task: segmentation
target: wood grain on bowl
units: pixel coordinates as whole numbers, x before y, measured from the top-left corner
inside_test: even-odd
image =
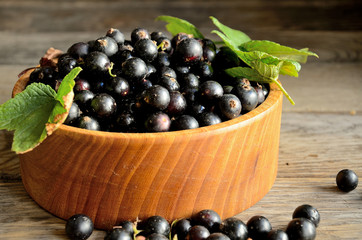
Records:
[[[160,133],[115,133],[96,131],[91,131],[63,125],[34,150],[19,156],[23,183],[28,193],[40,206],[59,217],[66,219],[77,213],[86,214],[93,219],[97,228],[109,229],[122,220],[135,220],[137,217],[143,219],[152,215],[160,215],[169,220],[189,216],[203,209],[209,208],[219,213],[222,218],[230,217],[250,207],[260,200],[271,188],[275,180],[277,172],[282,101],[282,93],[273,84],[267,100],[254,110],[235,119],[210,126],[189,130]],[[14,94],[21,90],[22,82],[26,82],[27,74],[20,78],[14,89]]]

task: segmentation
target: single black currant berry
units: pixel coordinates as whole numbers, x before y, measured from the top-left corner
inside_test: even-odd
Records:
[[[168,53],[161,51],[163,52],[158,52],[157,56],[156,57],[153,62],[153,64],[159,68],[165,67],[169,67],[171,65],[171,61],[170,57]]]
[[[255,85],[254,88],[256,90],[258,98],[258,104],[256,105],[259,105],[265,101],[265,97],[262,85],[261,85],[257,83],[256,87]]]
[[[143,80],[139,80],[134,82],[134,86],[132,87],[134,87],[133,91],[136,93],[142,92],[147,89],[153,86],[152,82],[150,80],[146,79],[141,79]]]
[[[169,238],[162,234],[156,233],[151,233],[153,234],[148,235],[146,239],[147,240],[169,240]]]
[[[129,80],[140,80],[144,78],[148,73],[148,69],[146,64],[142,59],[135,57],[128,59],[122,63],[122,72],[126,79]]]
[[[202,126],[208,126],[220,123],[222,122],[221,118],[215,113],[211,112],[207,112],[205,111],[198,115],[197,116],[198,121],[201,127]]]
[[[337,174],[336,178],[336,182],[339,189],[345,192],[349,192],[355,189],[358,185],[358,177],[355,172],[349,169],[343,169]]]
[[[248,220],[247,225],[249,237],[253,239],[254,240],[265,240],[268,234],[272,229],[272,227],[268,219],[263,216],[254,216]]]
[[[130,221],[124,221],[122,222],[116,226],[116,228],[121,229],[127,232],[132,236],[133,236],[134,232],[134,224]]]
[[[94,118],[90,116],[81,116],[77,122],[77,125],[75,125],[79,128],[81,128],[89,130],[100,131],[101,129],[99,122]]]
[[[85,57],[84,66],[84,70],[88,72],[92,75],[93,74],[97,76],[102,75],[103,75],[108,72],[111,65],[110,59],[109,59],[107,55],[101,52],[96,51],[90,53]]]
[[[46,66],[37,68],[30,74],[28,85],[32,84],[30,83],[38,82],[46,84],[50,86],[54,89],[55,89],[57,85],[57,80],[58,76],[57,72],[51,67],[49,66]]]
[[[75,94],[74,98],[74,102],[76,102],[82,111],[83,112],[88,112],[90,109],[90,103],[94,97],[95,95],[92,91],[88,90],[84,90]]]
[[[147,75],[144,77],[148,78],[152,78],[151,79],[156,75],[157,71],[156,67],[153,65],[149,63],[145,64],[147,65],[148,71]]]
[[[278,229],[276,230],[272,230],[268,233],[267,238],[267,240],[289,240],[289,238],[287,234],[282,230]]]
[[[84,90],[89,90],[91,89],[91,85],[90,85],[89,81],[86,80],[81,78],[77,78],[75,81],[75,84],[73,89],[75,93],[77,93]]]
[[[127,96],[129,94],[130,88],[129,84],[127,80],[121,77],[113,77],[108,81],[106,81],[105,85],[105,89],[108,93],[114,97],[118,98],[122,98]]]
[[[167,37],[163,32],[159,31],[155,31],[150,34],[151,40],[157,41],[160,37],[161,38]]]
[[[134,117],[133,114],[132,114],[128,112],[121,112],[116,118],[116,123],[114,127],[116,131],[125,132],[132,132],[136,131],[136,122]]]
[[[73,44],[67,51],[67,52],[69,55],[77,60],[84,59],[85,56],[88,55],[90,50],[89,45],[88,43],[80,42]]]
[[[185,240],[186,237],[189,231],[192,226],[190,220],[186,219],[179,219],[172,228],[172,236],[173,236],[177,235],[177,239],[180,240]]]
[[[165,236],[168,236],[170,233],[170,225],[166,219],[160,216],[152,216],[147,219],[144,227],[144,231],[143,233],[147,236],[153,233],[156,233],[161,234]]]
[[[223,95],[223,87],[217,81],[209,80],[210,81],[203,82],[200,86],[199,91],[201,98],[205,101],[215,100],[221,98]]]
[[[187,38],[182,41],[176,46],[175,53],[177,58],[179,62],[182,62],[188,64],[193,64],[201,60],[203,52],[202,46],[198,40],[191,38]]]
[[[119,51],[114,55],[113,55],[111,59],[112,61],[113,62],[114,62],[116,66],[114,67],[118,68],[119,66],[117,65],[122,65],[122,63],[128,59],[132,58],[133,57],[134,57],[132,53],[132,51],[128,50],[121,50],[123,51]]]
[[[179,33],[175,35],[171,40],[172,47],[175,48],[179,45],[180,42],[186,39],[192,38],[192,35],[191,35],[184,33]]]
[[[160,37],[162,38],[158,38],[156,41],[157,46],[159,51],[163,51],[167,53],[170,53],[172,51],[172,47],[171,40],[166,37]]]
[[[192,217],[192,221],[194,225],[201,225],[205,227],[211,232],[217,232],[221,223],[221,219],[218,213],[210,209],[206,209],[200,211],[193,216]]]
[[[181,116],[175,119],[172,123],[172,129],[177,131],[180,130],[194,129],[199,128],[199,124],[197,120],[192,116],[188,115],[181,115]]]
[[[133,240],[133,236],[127,231],[121,228],[119,228],[117,227],[108,232],[107,233],[104,239],[105,240]]]
[[[151,87],[142,92],[142,100],[145,105],[152,108],[158,110],[162,110],[166,109],[170,102],[170,95],[169,91],[165,88],[159,85],[155,85]]]
[[[217,232],[210,234],[208,238],[206,239],[209,240],[230,240],[230,238],[226,235],[222,233],[218,232]]]
[[[240,115],[242,108],[241,102],[240,102],[239,98],[232,94],[224,94],[219,100],[218,104],[220,112],[221,112],[223,116],[227,119],[232,119],[237,117]]]
[[[191,227],[186,237],[186,240],[203,240],[208,239],[206,238],[210,236],[210,234],[209,230],[205,227],[200,225],[194,225],[196,226]]]
[[[187,108],[187,113],[193,116],[196,116],[206,111],[206,107],[202,104],[196,101],[192,101],[194,102],[189,102]]]
[[[138,40],[143,39],[150,39],[150,37],[149,33],[146,29],[142,28],[138,28],[134,29],[131,33],[131,41],[134,45]]]
[[[73,69],[77,66],[77,60],[70,56],[71,55],[65,54],[60,57],[59,56],[58,62],[57,64],[59,73],[61,77],[64,77],[66,75]]]
[[[187,74],[182,74],[178,79],[182,90],[189,88],[191,88],[198,89],[200,84],[199,78],[195,75],[192,73],[185,73]]]
[[[316,228],[312,221],[309,220],[305,218],[297,218],[290,221],[287,226],[286,232],[290,240],[291,239],[310,240],[314,240],[316,236]]]
[[[103,52],[105,54],[109,57],[110,57],[117,53],[118,49],[118,45],[116,41],[113,38],[106,36],[97,39],[94,44],[93,49],[95,51]]]
[[[89,238],[93,231],[93,223],[91,219],[87,216],[82,214],[77,214],[72,216],[67,220],[67,221],[65,230],[68,237],[72,240],[84,240]]]
[[[176,73],[179,75],[190,73],[190,66],[179,65],[175,65],[174,68]]]
[[[187,106],[186,100],[184,96],[178,91],[170,91],[170,102],[166,109],[166,111],[169,115],[173,116],[182,114],[185,110]]]
[[[104,118],[109,117],[113,114],[114,114],[117,108],[117,105],[115,99],[110,95],[106,93],[102,93],[98,94],[92,99],[91,104],[91,108],[93,113],[100,118]]]
[[[120,45],[124,44],[125,38],[124,34],[119,30],[114,28],[111,28],[107,31],[106,36],[113,38],[116,42],[116,43]]]
[[[225,234],[232,240],[247,240],[248,238],[248,232],[247,227],[245,223],[239,219],[234,217],[229,217],[231,218],[224,219],[220,225],[219,228],[220,232],[224,233]]]
[[[64,124],[71,125],[72,125],[77,121],[81,114],[80,108],[78,106],[75,102],[73,102],[69,110],[68,116],[64,122]]]
[[[157,112],[152,114],[146,119],[145,123],[145,127],[148,132],[164,132],[169,131],[171,123],[171,121],[168,115],[162,112]]]
[[[180,90],[180,86],[176,78],[165,76],[163,76],[158,79],[157,84],[158,84],[164,87],[169,91],[178,91]]]
[[[169,67],[162,67],[159,71],[159,77],[167,76],[168,77],[175,78],[175,79],[177,78],[177,74],[176,74],[175,70]]]
[[[297,207],[294,211],[292,215],[292,218],[306,218],[312,221],[315,225],[317,228],[320,221],[320,215],[317,209],[312,206],[308,204],[304,204],[302,205]]]
[[[194,69],[195,69],[194,72],[199,76],[202,81],[205,81],[211,79],[213,76],[213,70],[212,65],[206,62],[200,62],[200,63],[196,65]]]
[[[203,49],[203,53],[202,60],[206,62],[210,62],[214,61],[215,57],[216,57],[216,53],[215,50],[209,47],[204,47]]]
[[[252,110],[257,106],[258,102],[258,95],[254,88],[251,86],[238,84],[233,88],[233,92],[231,92],[239,98],[242,105],[242,107],[243,111],[248,112]]]
[[[201,42],[204,49],[205,47],[213,49],[214,51],[216,50],[216,46],[214,42],[212,40],[205,38],[201,40]]]
[[[134,46],[134,54],[142,59],[147,62],[152,62],[156,57],[158,53],[158,50],[156,45],[152,40],[148,39],[141,39],[137,41]]]

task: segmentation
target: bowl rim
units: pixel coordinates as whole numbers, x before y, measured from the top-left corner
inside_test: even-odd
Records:
[[[269,92],[264,102],[251,111],[230,120],[224,121],[215,125],[205,126],[194,129],[162,132],[148,132],[132,133],[116,132],[98,131],[83,129],[72,126],[61,124],[55,133],[76,134],[91,136],[99,136],[115,138],[135,139],[150,138],[162,138],[178,136],[202,134],[211,132],[224,131],[227,129],[231,130],[236,127],[245,126],[251,121],[255,120],[262,117],[268,112],[275,108],[278,102],[282,100],[283,93],[274,82],[269,85]],[[13,97],[24,89],[29,79],[30,73],[37,67],[26,70],[19,78],[15,84],[12,93],[12,97]]]

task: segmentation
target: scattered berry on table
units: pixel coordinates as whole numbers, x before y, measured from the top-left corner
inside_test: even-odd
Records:
[[[89,238],[93,231],[93,223],[91,219],[87,216],[82,214],[77,214],[72,216],[67,220],[66,227],[66,233],[70,240],[84,240]]]
[[[339,189],[345,192],[349,192],[355,189],[358,185],[358,177],[355,172],[349,169],[343,169],[337,174],[336,178],[336,182]]]
[[[302,205],[297,207],[294,211],[292,215],[292,218],[306,218],[313,222],[317,228],[320,221],[320,215],[317,209],[312,206],[308,204],[304,204]]]
[[[262,216],[254,216],[248,220],[247,225],[249,237],[253,239],[254,240],[259,240],[266,239],[266,238],[268,234],[272,229],[272,227],[269,221],[266,217]]]
[[[287,227],[286,232],[289,238],[289,239],[310,240],[314,240],[316,236],[316,228],[313,222],[308,219],[304,218],[295,218],[288,223]]]

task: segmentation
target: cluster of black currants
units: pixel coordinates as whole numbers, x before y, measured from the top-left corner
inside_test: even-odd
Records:
[[[129,221],[125,221],[106,233],[105,240],[132,240],[136,239],[157,240],[170,240],[174,239],[181,240],[245,240],[249,239],[258,240],[313,240],[316,236],[316,228],[319,224],[320,218],[319,211],[310,205],[306,204],[297,207],[293,213],[293,220],[290,221],[285,231],[278,229],[273,229],[268,219],[263,216],[254,216],[248,220],[246,224],[238,218],[232,217],[222,220],[216,212],[208,209],[200,211],[189,219],[185,218],[177,220],[170,224],[166,219],[160,216],[152,216],[142,222],[135,224]],[[86,239],[91,235],[93,228],[93,224],[89,217],[82,215],[74,215],[67,221],[66,232],[69,238],[75,240],[82,239]]]
[[[223,71],[227,68],[241,66],[246,66],[231,49],[224,47],[217,48],[212,40],[206,39],[197,39],[188,34],[180,33],[170,38],[161,32],[155,32],[149,33],[146,29],[138,28],[132,31],[130,40],[125,40],[124,34],[117,29],[110,28],[105,36],[92,41],[75,43],[59,58],[56,66],[43,66],[38,68],[31,74],[29,83],[36,82],[42,82],[50,85],[56,90],[64,76],[79,65],[83,70],[77,78],[74,89],[75,95],[74,101],[65,124],[92,130],[114,131],[119,132],[159,132],[190,129],[216,124],[239,116],[252,110],[264,101],[268,93],[268,86],[248,81],[244,78],[232,78]]]

